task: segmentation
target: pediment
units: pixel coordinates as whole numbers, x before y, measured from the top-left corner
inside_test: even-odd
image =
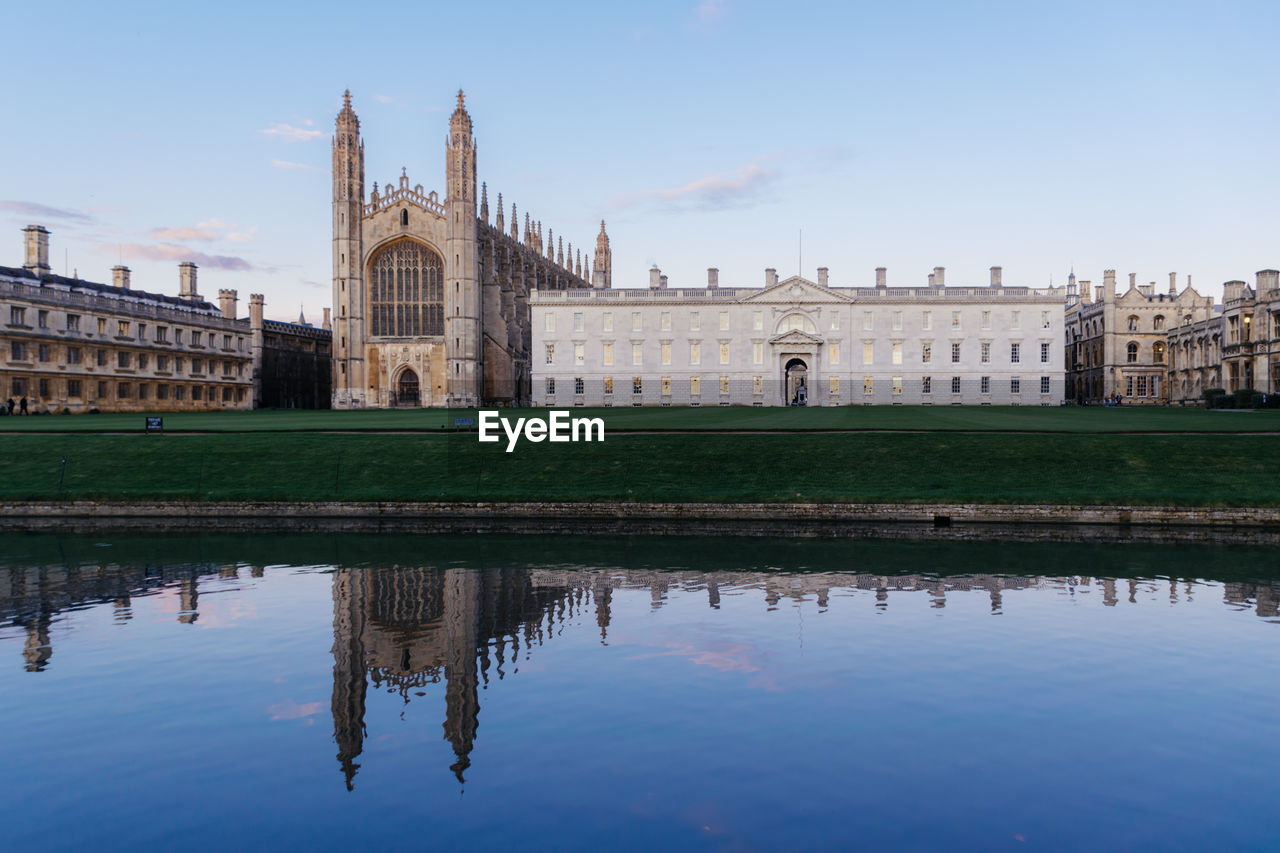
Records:
[[[742,303],[758,302],[792,304],[813,303],[841,303],[851,301],[848,297],[841,295],[799,276],[792,276],[742,299]]]
[[[815,334],[796,329],[793,329],[769,339],[769,343],[775,345],[791,345],[795,346],[812,345],[819,345],[823,343],[823,338]]]

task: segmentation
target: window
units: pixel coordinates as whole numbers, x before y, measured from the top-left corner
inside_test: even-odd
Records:
[[[223,335],[223,349],[227,351],[231,350],[231,335]],[[140,324],[140,337],[142,328]]]
[[[613,316],[612,312],[604,312],[602,320],[602,327],[604,332],[613,332]]]
[[[873,393],[873,377],[869,376],[863,376],[863,392],[865,395],[869,395]]]
[[[805,315],[798,313],[793,313],[784,317],[777,327],[777,332],[781,333],[793,330],[800,330],[811,333],[816,332],[815,324]]]
[[[759,365],[763,363],[763,345],[760,341],[753,343],[753,364]],[[838,354],[838,348],[837,350],[837,356]]]
[[[1150,396],[1155,397],[1159,397],[1159,386],[1160,376],[1150,376]]]
[[[123,382],[117,384],[117,399],[126,399],[131,397],[132,393],[131,383]]]
[[[368,285],[370,297],[366,313],[371,336],[440,336],[444,334],[444,275],[443,260],[435,251],[409,238],[402,238],[385,246],[376,253],[370,264]]]
[[[642,395],[642,381],[641,377],[633,377],[633,395]]]
[[[839,395],[839,377],[833,376],[829,378],[829,394],[834,397]]]
[[[700,395],[700,377],[690,377],[690,394],[694,396]]]
[[[129,352],[122,351],[117,353],[117,368],[129,368],[131,361]]]
[[[1140,318],[1136,315],[1130,315],[1128,318],[1128,331],[1139,331]]]
[[[199,374],[203,372],[203,359],[192,359],[191,364],[191,374]]]
[[[690,343],[689,350],[689,363],[692,365],[700,365],[700,343]]]
[[[921,394],[931,394],[931,376],[925,376],[921,378]]]
[[[662,342],[660,345],[660,357],[662,365],[671,365],[671,346],[669,342]]]
[[[174,340],[175,344],[181,344],[183,337],[183,329],[174,329]],[[179,395],[176,399],[183,399]]]
[[[1010,350],[1010,363],[1020,363],[1020,343],[1012,343]]]
[[[1050,328],[1050,312],[1046,311],[1041,311],[1041,328],[1046,329]]]
[[[49,347],[45,344],[39,344],[37,350],[37,359],[41,362],[49,362]]]
[[[125,337],[129,336],[130,324],[128,321],[117,321],[118,330],[117,335],[120,337]]]
[[[552,312],[545,312],[544,317],[544,332],[553,333],[555,332],[555,314]]]
[[[951,318],[951,329],[961,329],[961,311],[952,311]]]
[[[550,396],[554,395],[556,391],[556,380],[552,377],[548,377],[546,380],[546,394]]]
[[[901,376],[894,376],[892,379],[892,393],[899,396],[902,392],[903,381]]]
[[[107,321],[103,318],[97,318],[97,333],[101,335],[105,335],[106,331]]]
[[[897,365],[903,364],[902,342],[895,342],[892,344],[891,357],[891,363]]]
[[[990,310],[983,310],[981,313],[981,329],[991,329],[991,314]]]
[[[11,307],[10,312],[10,325],[25,325],[25,308],[19,307]]]
[[[760,311],[754,311],[752,315],[752,329],[756,331],[763,330],[763,313]]]
[[[867,341],[863,343],[863,364],[873,364],[874,346],[872,342]]]
[[[689,325],[690,330],[695,331],[700,331],[700,312],[696,311],[690,312]]]
[[[573,332],[580,333],[584,331],[584,316],[582,312],[575,312],[573,315]]]
[[[156,370],[159,371],[168,371],[168,357],[164,355],[157,355]]]
[[[961,388],[960,381],[960,377],[954,375],[951,379],[951,394],[959,394]]]
[[[763,380],[761,376],[753,376],[753,394],[763,394]]]
[[[104,380],[97,383],[97,399],[105,399],[107,396],[107,384]]]
[[[233,372],[232,363],[231,361],[223,361],[223,376],[228,377],[232,376]]]
[[[951,344],[951,363],[960,363],[961,344],[957,342]]]
[[[665,331],[671,331],[671,315],[669,311],[665,311],[660,313],[660,330]]]
[[[178,401],[184,400],[186,396],[186,386],[174,386],[174,399]]]
[[[632,359],[633,365],[641,365],[643,362],[643,353],[642,344],[632,344]]]
[[[67,314],[66,319],[66,331],[79,331],[80,327],[80,315]]]
[[[729,322],[729,314],[726,310],[719,312],[719,330],[724,331],[728,331],[730,327]]]
[[[82,398],[82,382],[79,380],[73,380],[69,379],[67,382],[67,396],[70,398]]]
[[[155,330],[155,337],[154,339],[156,343],[167,343],[167,327],[163,326],[157,326]]]
[[[82,360],[82,350],[78,347],[68,347],[66,352],[67,362],[70,365],[80,364]]]
[[[831,365],[840,365],[840,343],[832,343],[828,345],[829,363]]]
[[[1137,386],[1136,389],[1136,396],[1143,397],[1147,396],[1147,382],[1148,376],[1143,375],[1136,377]]]
[[[1048,363],[1050,360],[1050,344],[1046,342],[1042,342],[1040,345],[1040,363]]]
[[[146,369],[148,362],[148,355],[145,353],[139,353],[138,356],[138,361],[137,365],[139,369]]]
[[[198,347],[202,345],[202,332],[193,330],[191,334],[191,345],[194,347]]]
[[[671,380],[669,376],[661,377],[660,384],[661,389],[660,393],[664,396],[669,396],[671,392]]]
[[[903,329],[902,311],[898,310],[893,312],[892,317],[892,329],[895,331],[899,331]]]
[[[1163,364],[1165,360],[1165,342],[1158,341],[1153,344],[1153,361],[1158,364]]]
[[[719,390],[721,394],[729,394],[729,377],[723,375],[719,377]]]
[[[38,380],[37,389],[37,398],[47,399],[50,396],[49,391],[49,380],[46,378],[42,378]]]
[[[10,392],[12,396],[25,396],[27,392],[27,379],[15,377],[11,379]]]
[[[1011,377],[1010,382],[1010,394],[1017,395],[1021,393],[1020,386],[1020,377]]]
[[[1139,348],[1137,342],[1131,342],[1126,346],[1127,358],[1127,363],[1136,363],[1138,360],[1138,354]]]
[[[719,363],[722,365],[726,365],[730,363],[729,358],[729,344],[721,342],[719,346]]]
[[[980,362],[984,364],[990,363],[990,342],[982,342],[980,346]]]
[[[37,326],[40,328],[48,328],[48,310],[39,310],[37,316]],[[41,396],[47,396],[42,394]]]
[[[1042,376],[1040,379],[1040,394],[1050,394],[1050,377],[1046,376]]]
[[[582,343],[576,343],[574,346],[574,364],[580,366],[585,364],[585,345]]]
[[[840,316],[836,313],[831,314],[830,328],[832,331],[836,331],[840,329]]]
[[[555,344],[545,344],[545,363],[549,365],[554,364],[555,354]]]
[[[1134,376],[1126,376],[1126,396],[1130,397],[1134,396]]]
[[[1015,310],[1011,312],[1011,320],[1010,327],[1016,329],[1020,328],[1020,311]]]
[[[1162,315],[1158,315],[1154,317],[1153,324],[1155,331],[1163,331],[1165,327],[1166,318]]]
[[[107,351],[104,349],[98,349],[96,352],[96,358],[97,366],[101,367],[105,367],[107,363]]]
[[[931,363],[931,344],[927,343],[922,343],[922,363],[926,364]]]
[[[922,330],[932,330],[932,311],[924,311],[922,317]]]
[[[874,314],[870,311],[864,311],[863,322],[863,330],[874,330]]]
[[[613,377],[604,377],[604,392],[607,396],[613,394]]]
[[[139,384],[138,389],[138,400],[146,400],[148,397],[148,386],[145,384]]]
[[[167,400],[169,397],[169,385],[162,384],[157,386],[156,393],[157,400]]]
[[[980,379],[980,393],[985,395],[990,393],[990,376],[982,376]]]
[[[632,331],[637,332],[642,331],[643,326],[642,321],[642,316],[640,312],[632,312]]]
[[[602,345],[602,356],[603,364],[607,366],[612,366],[614,363],[614,348],[612,343],[606,343]]]
[[[183,372],[184,364],[184,359],[178,356],[175,360],[175,372],[179,374]]]

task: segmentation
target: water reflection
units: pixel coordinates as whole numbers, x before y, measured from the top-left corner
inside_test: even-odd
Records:
[[[1211,586],[1199,579],[974,573],[950,576],[901,570],[892,559],[878,559],[884,573],[753,568],[745,571],[620,566],[600,560],[573,565],[529,555],[525,547],[520,558],[480,551],[470,561],[451,550],[434,565],[404,566],[401,555],[378,566],[353,559],[332,559],[333,643],[332,721],[337,763],[348,790],[354,788],[366,739],[370,692],[395,692],[405,704],[422,695],[445,695],[443,730],[454,756],[449,769],[463,783],[478,736],[482,689],[516,671],[519,661],[570,626],[594,626],[601,643],[608,644],[616,591],[647,593],[650,608],[661,609],[675,597],[704,599],[708,608],[719,609],[731,595],[769,611],[810,601],[820,613],[835,608],[850,612],[886,613],[897,598],[927,599],[929,607],[941,611],[959,598],[985,597],[984,610],[997,617],[1018,604],[1005,593],[1026,590],[1050,591],[1065,597],[1092,596],[1106,606],[1189,603],[1201,596],[1220,595],[1224,605],[1275,621],[1280,607],[1280,579],[1225,580]],[[86,559],[59,546],[57,559],[0,567],[0,626],[20,628],[23,667],[32,673],[49,669],[55,656],[50,627],[76,611],[110,606],[115,622],[128,624],[135,599],[166,592],[177,597],[177,623],[198,624],[202,584],[233,582],[244,572],[262,579],[271,560],[252,562],[192,560],[169,563],[150,557],[135,561],[113,551],[113,559]],[[632,551],[626,562],[647,563],[665,547],[653,543],[639,560]],[[0,642],[18,635],[0,631]],[[358,544],[352,553],[368,555]]]

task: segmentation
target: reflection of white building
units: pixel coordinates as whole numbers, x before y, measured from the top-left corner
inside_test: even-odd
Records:
[[[1063,288],[1002,287],[998,266],[986,287],[945,287],[943,268],[935,268],[928,287],[887,287],[884,268],[878,269],[876,287],[830,287],[823,267],[816,283],[797,276],[781,281],[768,269],[764,288],[718,288],[716,270],[709,271],[707,288],[667,289],[665,276],[654,268],[649,289],[542,291],[531,293],[533,403],[540,405],[783,405],[804,400],[810,405],[875,404],[985,404],[1059,405],[1063,396]]]

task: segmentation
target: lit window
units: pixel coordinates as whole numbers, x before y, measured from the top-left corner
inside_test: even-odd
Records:
[[[642,395],[642,381],[641,377],[633,377],[633,395]]]
[[[729,394],[729,376],[719,376],[719,390],[721,394]]]
[[[763,393],[763,380],[761,376],[753,376],[753,393],[758,394]]]
[[[668,396],[671,392],[671,381],[670,377],[665,376],[661,378],[661,395]]]
[[[839,343],[832,343],[828,346],[829,364],[834,365],[840,365],[840,347]]]
[[[781,333],[793,330],[800,330],[812,333],[816,332],[816,328],[813,322],[805,315],[798,313],[793,313],[784,317],[777,327],[777,332]]]
[[[892,393],[899,396],[902,392],[903,382],[901,376],[894,376],[892,379]]]
[[[829,378],[829,394],[832,396],[838,396],[839,392],[839,377],[834,376]]]
[[[719,362],[721,365],[725,365],[729,364],[729,343],[721,343],[719,347]]]
[[[604,377],[604,393],[610,395],[613,393],[613,377]]]
[[[633,365],[641,365],[643,362],[643,355],[642,344],[633,344],[633,358],[632,356]]]
[[[891,356],[892,364],[899,365],[903,363],[902,345],[899,341],[892,344],[892,351]]]
[[[605,343],[602,347],[602,356],[603,364],[607,366],[612,366],[614,363],[614,348],[612,343]]]
[[[931,377],[927,376],[921,377],[921,390],[922,394],[931,394]]]
[[[753,344],[753,363],[758,365],[763,363],[763,343],[757,342]]]
[[[666,365],[671,365],[671,345],[667,342],[660,343],[660,352],[661,364]]]
[[[700,365],[700,343],[691,343],[689,351],[689,363],[692,365]]]
[[[874,346],[872,342],[863,342],[863,364],[873,364]]]
[[[700,395],[700,377],[690,377],[690,394],[694,396]]]
[[[118,321],[118,336],[125,337],[129,334],[130,323],[127,321]]]
[[[865,311],[863,319],[863,330],[874,330],[874,316],[873,312]]]

